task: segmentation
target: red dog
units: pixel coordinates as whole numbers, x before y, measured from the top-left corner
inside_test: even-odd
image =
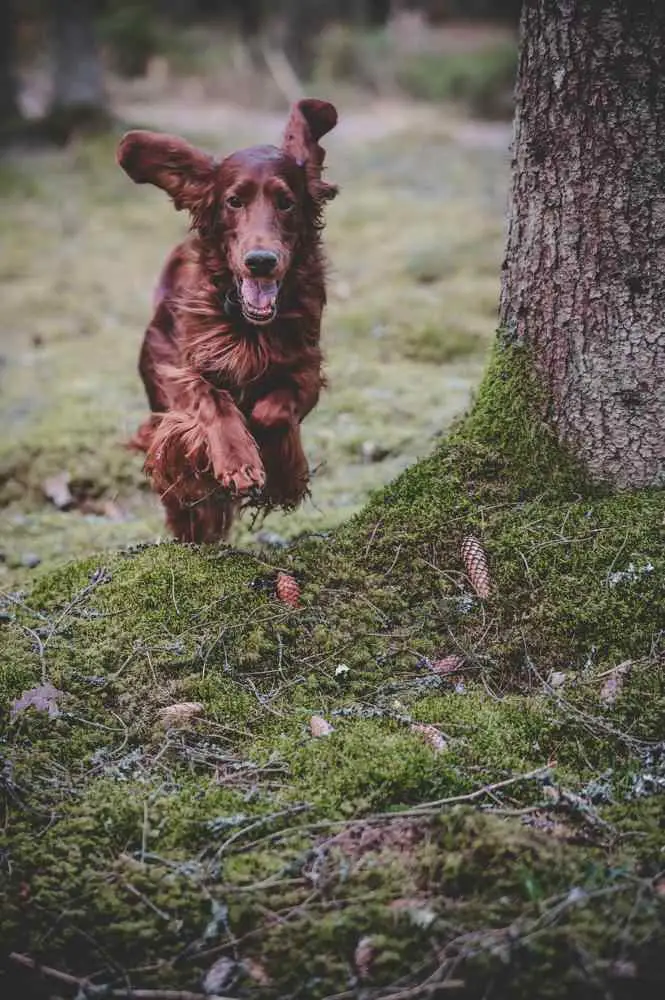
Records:
[[[321,318],[326,299],[321,237],[324,203],[336,196],[337,188],[321,180],[325,153],[317,141],[335,126],[338,114],[332,104],[312,99],[299,101],[292,109],[281,147],[257,146],[234,153],[219,163],[178,137],[136,130],[122,137],[117,161],[136,183],[152,183],[169,193],[176,207],[191,213],[192,234],[173,250],[162,272],[155,298],[155,312],[144,338],[139,367],[152,412],[131,443],[147,453],[145,466],[162,498],[170,528],[181,541],[207,542],[226,537],[241,498],[287,508],[297,505],[308,491],[308,468],[300,437],[300,423],[316,404],[323,381],[319,343]]]

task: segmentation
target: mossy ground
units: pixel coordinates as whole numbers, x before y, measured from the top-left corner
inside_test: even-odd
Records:
[[[31,710],[3,723],[4,874],[6,893],[0,912],[0,934],[6,947],[103,985],[196,989],[205,970],[224,955],[235,978],[218,992],[239,997],[580,997],[658,996],[665,981],[663,818],[665,696],[662,649],[665,495],[655,491],[608,497],[591,488],[539,425],[525,356],[499,340],[472,415],[431,455],[375,495],[361,513],[327,538],[302,539],[277,555],[162,543],[87,559],[42,576],[29,595],[6,600],[1,674],[3,705],[46,678],[64,693],[57,719]],[[460,560],[460,541],[472,531],[489,552],[494,586],[488,601],[475,598]],[[200,701],[205,713],[183,729],[159,727],[159,708],[181,701]],[[295,574],[302,585],[300,609],[277,601],[272,582],[279,567]],[[437,675],[428,665],[451,652],[467,660],[455,678]],[[412,724],[433,724],[446,740],[438,753]],[[313,737],[309,720],[317,713],[334,725],[328,736]],[[611,703],[604,685],[620,664],[622,677]]]
[[[0,988],[8,998],[72,996],[76,991],[3,962],[9,950],[113,988],[200,988],[203,972],[224,955],[235,979],[218,990],[233,997],[281,998],[570,997],[651,997],[663,993],[663,723],[664,496],[660,491],[604,497],[557,450],[538,422],[526,357],[499,342],[472,413],[434,450],[435,439],[467,402],[494,322],[506,172],[504,151],[463,148],[455,139],[455,121],[412,108],[394,129],[370,114],[329,137],[330,175],[344,190],[329,212],[328,245],[334,265],[326,333],[332,388],[305,426],[317,506],[264,525],[296,540],[289,548],[259,548],[246,521],[233,541],[244,550],[157,543],[162,517],[143,484],[139,460],[120,447],[145,412],[134,364],[155,273],[184,226],[158,193],[134,188],[112,164],[112,142],[93,140],[2,168],[3,414],[6,433],[0,448],[5,595],[0,610]],[[275,138],[282,119],[209,118],[188,116],[186,129],[167,106],[155,126],[193,132],[210,148]],[[487,602],[475,598],[460,558],[460,543],[471,532],[488,550],[494,587]],[[12,700],[45,680],[63,692],[56,718],[32,709],[10,718]],[[46,476],[68,471],[78,509],[59,512],[42,495]],[[201,702],[204,712],[183,728],[163,728],[159,710],[179,702]],[[273,585],[279,568],[295,573],[303,590],[299,610],[277,601]],[[465,657],[456,675],[440,677],[430,665],[451,653]],[[384,462],[362,463],[366,440],[389,450]],[[437,751],[414,724],[435,726],[446,745]],[[310,717],[321,714],[334,728],[328,736],[312,736]],[[36,572],[21,564],[27,550],[43,559]],[[612,704],[605,685],[619,678]]]

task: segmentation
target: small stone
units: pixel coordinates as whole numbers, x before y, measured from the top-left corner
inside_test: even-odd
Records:
[[[21,563],[24,567],[29,568],[35,568],[42,562],[41,558],[37,554],[30,552],[26,552],[21,557]]]
[[[42,485],[42,489],[44,494],[53,504],[58,510],[67,510],[73,505],[74,501],[70,488],[70,477],[68,472],[63,471],[45,479]]]
[[[367,464],[381,462],[390,454],[390,450],[373,441],[364,441],[361,447],[361,454],[363,462]]]

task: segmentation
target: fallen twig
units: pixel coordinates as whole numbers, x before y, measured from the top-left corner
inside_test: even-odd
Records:
[[[80,978],[49,966],[43,965],[26,955],[14,952],[10,952],[9,959],[15,963],[46,977],[75,988],[84,996],[92,998],[96,996],[116,998],[120,1000],[236,1000],[236,998],[218,995],[213,996],[185,990],[138,989],[124,988],[109,988],[103,985],[94,984],[85,978]]]
[[[474,801],[478,798],[517,783],[546,777],[552,769],[548,765],[526,773],[511,777],[495,783],[486,785],[468,793],[423,803],[402,811],[384,815],[386,819],[391,816],[401,816],[418,815],[439,809],[444,806]],[[370,816],[370,821],[380,818]]]
[[[399,821],[405,818],[437,815],[445,807],[474,801],[479,798],[518,783],[531,780],[543,779],[553,770],[549,765],[535,770],[480,787],[471,792],[436,800],[429,801],[403,810],[372,814],[352,819],[324,820],[298,826],[289,827],[250,842],[239,847],[235,853],[243,853],[258,846],[276,842],[291,836],[301,836],[307,833],[315,833],[322,830],[346,828]]]

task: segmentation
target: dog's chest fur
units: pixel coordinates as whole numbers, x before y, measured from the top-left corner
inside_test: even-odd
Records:
[[[303,340],[296,321],[278,320],[263,329],[252,328],[242,321],[232,322],[220,311],[218,315],[206,317],[204,322],[193,324],[192,317],[185,314],[176,318],[177,333],[184,361],[195,370],[204,374],[206,379],[217,388],[227,391],[243,410],[250,405],[269,388],[279,386],[293,368],[295,359],[303,361]],[[310,353],[305,346],[305,354]]]

